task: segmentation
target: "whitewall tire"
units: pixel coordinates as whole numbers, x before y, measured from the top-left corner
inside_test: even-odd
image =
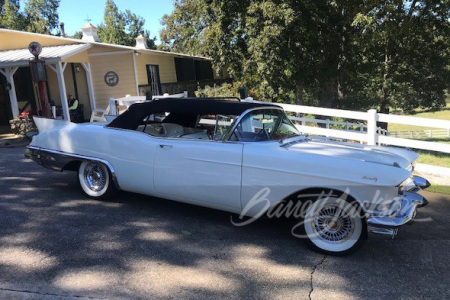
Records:
[[[80,165],[78,172],[78,177],[80,185],[84,193],[88,196],[95,199],[100,199],[104,200],[114,196],[117,192],[117,190],[112,179],[111,173],[106,165],[102,163],[93,161],[83,161]]]
[[[350,202],[346,200],[337,198],[324,198],[313,202],[306,210],[303,225],[304,232],[307,238],[309,243],[314,249],[324,253],[339,255],[349,254],[359,248],[363,243],[367,236],[367,225],[359,210],[359,205]]]

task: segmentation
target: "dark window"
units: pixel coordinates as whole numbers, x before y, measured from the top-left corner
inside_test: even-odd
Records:
[[[157,65],[148,65],[146,66],[147,70],[148,83],[151,88],[152,95],[162,95],[160,77],[159,70],[159,66]]]
[[[210,61],[202,60],[196,60],[189,58],[181,58],[175,57],[175,65],[177,77],[177,82],[200,80],[213,79],[213,74],[212,65]]]
[[[175,65],[177,76],[177,81],[179,82],[196,80],[195,75],[195,68],[194,61],[193,59],[179,58],[175,57]]]
[[[212,65],[210,61],[202,60],[195,60],[195,66],[196,76],[197,80],[204,80],[213,79],[214,76],[213,75]]]

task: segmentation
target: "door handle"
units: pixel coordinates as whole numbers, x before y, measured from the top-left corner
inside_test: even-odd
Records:
[[[172,148],[172,145],[166,145],[160,144],[159,147],[162,148]]]

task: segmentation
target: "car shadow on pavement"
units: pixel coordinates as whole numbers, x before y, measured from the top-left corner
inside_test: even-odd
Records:
[[[270,299],[275,298],[344,297],[364,298],[368,296],[378,298],[394,293],[401,298],[412,294],[420,298],[448,292],[450,274],[448,266],[449,222],[443,215],[450,205],[449,198],[433,196],[433,204],[425,208],[420,217],[428,220],[405,228],[394,241],[381,237],[372,237],[360,251],[348,257],[331,257],[311,252],[303,242],[291,236],[291,222],[263,219],[242,228],[231,225],[229,213],[130,193],[121,193],[115,201],[105,202],[88,199],[83,195],[74,172],[57,173],[47,170],[24,158],[22,149],[0,149],[0,293],[27,293],[38,298],[55,296],[81,298],[199,298],[222,297]],[[423,277],[434,283],[432,287],[422,282]]]

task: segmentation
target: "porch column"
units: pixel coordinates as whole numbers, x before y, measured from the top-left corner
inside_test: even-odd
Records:
[[[18,104],[15,86],[14,79],[13,77],[15,73],[18,69],[18,67],[13,67],[15,68],[8,68],[0,69],[0,73],[4,75],[6,78],[11,87],[9,90],[9,98],[10,98],[12,114],[14,119],[18,118],[19,112]]]
[[[67,96],[66,87],[64,77],[64,71],[67,65],[67,63],[62,63],[60,60],[59,62],[54,65],[56,66],[49,65],[50,69],[51,69],[56,72],[57,76],[60,94],[62,109],[63,109],[64,119],[65,120],[70,122],[70,115]]]
[[[91,68],[90,63],[81,63],[86,73],[88,89],[90,101],[91,109],[91,111],[95,110],[96,108],[95,98],[93,84]]]

